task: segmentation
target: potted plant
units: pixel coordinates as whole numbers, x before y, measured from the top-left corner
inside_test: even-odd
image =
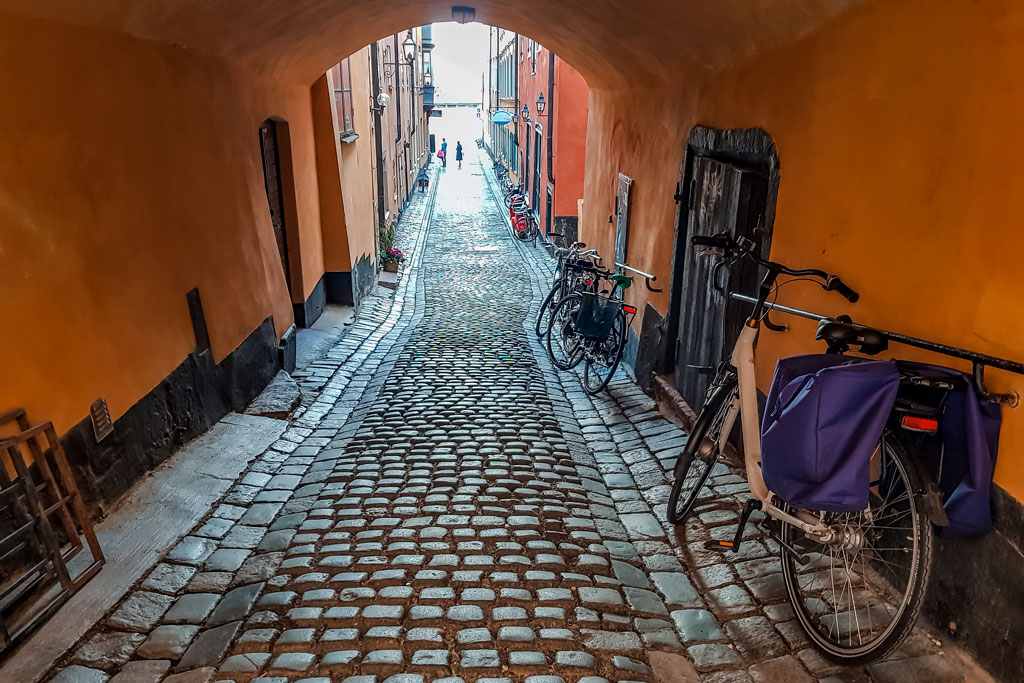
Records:
[[[381,251],[380,256],[380,260],[383,265],[383,270],[387,272],[397,272],[399,264],[403,263],[405,259],[403,252],[397,248],[391,247]]]

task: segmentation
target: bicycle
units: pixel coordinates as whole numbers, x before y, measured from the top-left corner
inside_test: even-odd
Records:
[[[551,312],[546,338],[549,357],[557,368],[567,370],[584,363],[584,390],[591,395],[595,395],[605,388],[617,369],[624,351],[628,327],[635,317],[637,309],[624,303],[621,298],[621,293],[631,285],[632,277],[595,269],[593,279],[585,281],[582,291],[565,296]],[[611,283],[611,289],[601,289],[602,280]]]
[[[582,242],[576,242],[566,248],[555,248],[556,264],[552,286],[542,303],[535,322],[535,332],[539,338],[544,338],[547,332],[550,311],[554,309],[563,298],[580,289],[588,272],[593,271],[600,267],[601,259],[594,249],[582,251],[587,245]],[[551,237],[564,237],[552,232]]]
[[[535,241],[539,234],[539,224],[536,217],[524,202],[520,205],[521,211],[517,209],[515,204],[512,208],[514,212],[518,215],[513,224],[513,234],[518,240],[526,242]]]
[[[829,659],[847,664],[862,664],[880,659],[898,647],[915,625],[927,589],[932,555],[931,522],[942,526],[945,516],[937,489],[925,471],[913,442],[896,432],[901,427],[914,431],[897,413],[915,415],[921,404],[899,400],[871,457],[868,507],[855,513],[797,509],[768,489],[762,474],[757,395],[754,368],[756,338],[762,324],[777,329],[766,317],[773,305],[765,302],[784,283],[776,284],[780,275],[814,283],[855,303],[860,296],[837,277],[816,269],[796,269],[755,256],[753,241],[718,235],[693,237],[691,243],[729,259],[750,258],[767,270],[752,310],[736,342],[730,362],[721,362],[687,442],[674,467],[674,480],[668,503],[668,519],[674,524],[683,523],[723,455],[736,420],[740,420],[746,474],[750,496],[743,507],[733,541],[707,541],[708,549],[738,552],[746,525],[755,509],[764,513],[771,537],[779,544],[783,578],[797,619],[816,647]],[[822,320],[817,337],[827,342],[831,354],[841,354],[852,349],[871,356],[888,347],[884,333],[857,325],[843,317]],[[941,396],[960,387],[951,382],[901,370],[901,386],[922,387]]]

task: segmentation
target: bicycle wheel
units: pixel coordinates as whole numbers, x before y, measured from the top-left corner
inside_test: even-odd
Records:
[[[521,216],[513,223],[513,234],[518,240],[526,242],[533,239],[530,222],[526,216]]]
[[[605,339],[591,343],[585,353],[584,374],[584,387],[588,394],[595,395],[605,388],[614,374],[622,358],[626,339],[626,324],[625,315],[620,308],[614,319],[611,330]]]
[[[686,443],[676,462],[674,469],[674,480],[668,501],[667,510],[668,521],[673,524],[681,524],[691,510],[721,456],[720,447],[722,431],[735,397],[736,384],[734,380],[718,386],[710,395],[703,406]]]
[[[780,536],[786,544],[804,550],[807,563],[801,566],[792,552],[782,551],[783,577],[798,620],[814,644],[829,659],[851,665],[867,664],[891,653],[911,631],[921,610],[930,574],[933,534],[920,496],[913,493],[919,489],[911,455],[892,433],[885,434],[871,459],[872,484],[868,510],[854,513],[825,513],[824,521],[838,531],[836,539],[829,543],[814,542],[795,527],[783,523]]]
[[[546,339],[548,354],[553,365],[560,370],[569,370],[577,366],[584,359],[584,349],[582,336],[576,332],[575,325],[576,316],[582,303],[582,297],[577,294],[563,298],[550,314]]]
[[[544,337],[547,332],[550,313],[557,305],[560,302],[563,285],[560,279],[556,279],[555,283],[545,298],[540,307],[535,325],[535,331],[539,339]]]

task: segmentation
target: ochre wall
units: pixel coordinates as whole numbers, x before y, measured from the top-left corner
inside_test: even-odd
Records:
[[[328,271],[347,272],[352,261],[349,249],[349,242],[339,163],[339,148],[341,144],[337,134],[337,115],[331,85],[327,74],[316,80],[311,89],[312,115],[316,152],[316,176],[319,188],[321,234],[323,246],[323,265]]]
[[[795,44],[763,54],[738,67],[678,83],[663,91],[592,91],[583,239],[609,254],[613,247],[614,227],[608,223],[618,170],[634,178],[629,260],[669,281],[675,209],[672,197],[686,134],[695,123],[722,128],[762,127],[773,137],[780,157],[781,179],[772,249],[774,260],[836,272],[862,295],[856,306],[811,286],[794,284],[781,291],[783,303],[831,314],[847,312],[863,323],[1021,361],[1024,357],[1024,316],[1020,316],[1022,232],[1018,225],[1024,212],[1024,167],[1018,158],[1024,146],[1024,84],[1018,72],[1024,61],[1024,8],[1012,0],[986,2],[905,0],[875,4],[847,15]],[[996,481],[1017,498],[1024,499],[1024,408],[1005,409]],[[788,317],[791,332],[761,335],[759,381],[767,386],[776,357],[821,349],[813,339],[813,324]],[[1024,394],[1024,377],[990,371],[990,388]],[[668,294],[652,295],[635,286],[629,296],[666,312]],[[965,367],[961,363],[896,346],[895,354]]]
[[[4,274],[0,309],[8,326],[0,340],[5,375],[0,385],[0,407],[24,406],[34,420],[52,420],[60,433],[86,416],[91,400],[105,396],[115,419],[164,378],[187,356],[194,343],[185,294],[199,286],[216,360],[222,359],[271,313],[280,335],[292,324],[292,312],[272,232],[262,177],[257,128],[272,115],[289,121],[297,180],[296,210],[309,286],[317,284],[318,249],[306,249],[306,241],[319,245],[319,224],[310,118],[309,89],[272,84],[218,61],[165,45],[91,30],[3,15],[0,19],[0,62],[13,67],[0,70],[0,130],[0,261]]]
[[[372,166],[373,150],[373,133],[369,108],[370,97],[369,86],[370,80],[369,47],[365,47],[350,57],[355,132],[360,136],[353,142],[341,144],[339,160],[346,216],[351,261],[347,264],[329,264],[328,270],[348,271],[361,258],[369,255],[371,262],[376,262],[376,221],[374,212],[375,176]]]
[[[588,90],[585,78],[562,59],[556,57],[555,70],[555,98],[554,109],[556,121],[554,136],[554,161],[556,182],[554,201],[554,215],[559,216],[577,216],[577,201],[582,198],[586,155],[586,137],[588,114]]]

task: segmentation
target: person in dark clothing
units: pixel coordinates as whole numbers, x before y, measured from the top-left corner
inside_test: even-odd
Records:
[[[458,163],[458,168],[460,169],[462,168],[463,152],[463,147],[460,140],[459,142],[458,140],[456,150],[456,159]]]

